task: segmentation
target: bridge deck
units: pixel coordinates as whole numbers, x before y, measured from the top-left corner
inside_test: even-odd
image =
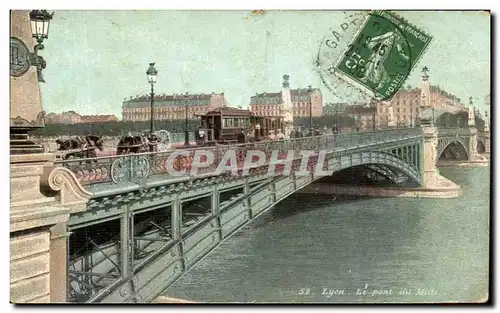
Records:
[[[362,147],[381,145],[390,145],[409,138],[415,138],[421,136],[421,129],[413,129],[385,130],[381,131],[354,133],[346,133],[335,135],[328,135],[277,141],[261,142],[229,146],[203,147],[194,147],[189,150],[188,161],[185,165],[181,155],[172,161],[181,161],[180,166],[189,170],[197,153],[211,153],[215,156],[214,165],[208,168],[200,169],[196,175],[188,175],[182,177],[170,175],[167,162],[172,162],[171,156],[174,152],[178,154],[187,151],[181,149],[174,151],[115,156],[100,157],[89,159],[71,160],[55,162],[59,166],[63,166],[71,170],[76,176],[79,181],[89,192],[97,194],[113,192],[120,192],[131,189],[162,183],[168,183],[167,179],[175,181],[193,179],[213,174],[219,163],[223,160],[223,156],[229,151],[234,151],[238,158],[237,170],[245,169],[243,165],[246,153],[251,150],[264,152],[266,157],[266,166],[274,150],[285,154],[291,150],[295,151],[295,155],[299,155],[300,151],[306,150],[317,153],[322,150],[328,153],[346,151]]]

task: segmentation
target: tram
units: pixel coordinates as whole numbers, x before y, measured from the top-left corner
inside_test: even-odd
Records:
[[[259,141],[268,140],[271,135],[275,134],[283,128],[283,118],[279,116],[259,116],[254,114],[249,110],[240,109],[228,107],[221,107],[203,114],[196,114],[201,120],[201,125],[195,133],[198,146],[200,145],[232,144],[253,141]]]

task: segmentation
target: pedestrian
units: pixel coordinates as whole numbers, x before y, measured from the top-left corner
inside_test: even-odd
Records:
[[[243,129],[240,129],[240,131],[237,136],[237,140],[239,144],[245,143],[246,141],[246,137],[245,133]]]

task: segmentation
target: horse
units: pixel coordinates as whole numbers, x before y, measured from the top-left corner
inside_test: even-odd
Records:
[[[56,142],[58,145],[58,150],[61,151],[80,149],[81,151],[70,153],[65,156],[65,159],[72,158],[92,158],[97,156],[95,149],[96,148],[103,152],[103,141],[102,136],[87,135],[83,138],[79,136],[74,139],[69,139],[65,140],[57,139]]]
[[[135,136],[129,135],[124,137],[119,141],[117,149],[117,154],[120,155],[132,153],[138,153],[151,152],[155,151],[156,146],[159,138],[154,137],[148,138],[144,136]]]
[[[101,151],[103,151],[103,141],[102,136],[99,136],[89,135],[85,137],[86,142],[90,145],[88,146],[94,147],[100,150]]]

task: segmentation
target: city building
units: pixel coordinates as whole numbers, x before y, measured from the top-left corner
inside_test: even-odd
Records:
[[[185,119],[186,115],[186,105],[187,109],[188,118],[193,119],[195,114],[202,114],[220,107],[229,106],[223,92],[218,94],[212,92],[211,94],[189,94],[155,95],[153,111],[155,120],[166,120]],[[143,95],[129,98],[124,100],[122,108],[122,116],[124,121],[149,121],[151,118],[151,103],[149,95]]]
[[[376,117],[375,113],[377,108],[371,106],[360,104],[354,104],[346,106],[345,107],[342,113],[355,119],[356,121],[356,127],[358,127],[362,130],[366,130],[373,129],[374,117],[376,122]]]
[[[104,114],[100,115],[82,115],[81,118],[81,123],[97,123],[114,122],[118,122],[118,118],[115,115],[111,114]]]
[[[408,126],[415,125],[419,118],[422,106],[429,106],[434,108],[439,113],[445,112],[454,113],[465,110],[465,106],[460,99],[437,86],[430,85],[428,79],[427,69],[424,68],[422,79],[422,88],[413,88],[412,86],[402,87],[394,96],[390,101],[384,101],[377,103],[377,124],[382,127],[386,127],[390,124],[398,125],[403,127]],[[422,89],[429,90],[422,94]],[[424,94],[429,93],[428,97]]]
[[[340,114],[342,114],[345,109],[349,104],[347,103],[326,103],[323,108],[323,115],[328,116],[334,116]]]
[[[303,88],[299,89],[289,89],[292,105],[292,111],[293,117],[308,117],[312,113],[312,117],[317,117],[322,116],[323,110],[323,100],[321,90],[318,88]],[[265,92],[252,96],[250,100],[250,110],[255,114],[261,116],[281,116],[280,108],[284,102],[284,97],[287,91],[287,87],[283,87],[283,91],[270,93]]]
[[[117,122],[118,118],[114,115],[110,114],[104,115],[81,115],[72,110],[67,112],[63,112],[59,114],[55,113],[50,113],[45,116],[45,124],[72,124],[93,123]]]
[[[48,124],[77,124],[81,122],[81,116],[77,113],[74,111],[69,111],[67,112],[63,112],[59,114],[55,113],[50,113],[45,116],[45,123]]]

